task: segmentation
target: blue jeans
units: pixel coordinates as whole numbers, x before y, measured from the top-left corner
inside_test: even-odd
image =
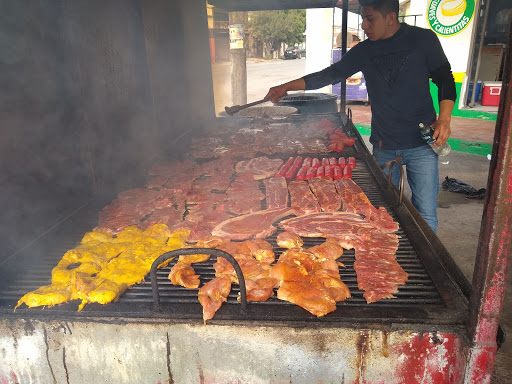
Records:
[[[439,191],[439,181],[438,156],[429,145],[409,149],[397,150],[380,149],[376,146],[373,147],[373,153],[379,166],[389,161],[398,157],[402,158],[401,163],[405,168],[408,182],[412,192],[412,198],[411,202],[435,233],[436,232],[438,223],[437,214],[437,195]],[[392,182],[398,186],[400,179],[400,172],[397,165],[393,165]],[[389,167],[386,167],[383,171],[388,175]]]

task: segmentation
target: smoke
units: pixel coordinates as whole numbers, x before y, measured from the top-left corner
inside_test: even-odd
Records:
[[[201,27],[183,21],[185,1],[160,1],[114,0],[87,2],[64,2],[35,0],[28,2],[1,1],[0,24],[0,117],[0,201],[3,210],[0,222],[0,263],[34,239],[93,196],[104,195],[113,197],[121,190],[144,185],[146,171],[156,160],[166,160],[183,153],[184,146],[174,139],[197,127],[189,107],[191,94],[188,86],[194,78],[194,71],[208,65],[208,51],[194,46],[186,37]],[[184,62],[184,56],[193,59],[195,54],[198,60],[188,69]],[[194,92],[211,93],[211,81],[199,85],[205,88]],[[199,97],[199,111],[209,113],[209,106]],[[207,75],[197,74],[198,84]],[[209,46],[206,32],[204,46]]]

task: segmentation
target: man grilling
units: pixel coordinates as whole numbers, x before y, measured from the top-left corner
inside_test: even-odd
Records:
[[[430,30],[407,25],[398,21],[399,0],[358,0],[362,6],[362,28],[369,38],[350,49],[340,61],[323,70],[271,88],[266,97],[275,103],[289,91],[318,89],[328,84],[335,84],[360,71],[364,74],[371,103],[372,116],[370,141],[373,146],[373,153],[380,165],[398,157],[406,167],[407,179],[412,191],[412,203],[433,230],[437,230],[437,196],[439,188],[438,156],[423,138],[418,127],[419,122],[436,128],[433,137],[437,146],[444,144],[451,134],[450,123],[456,95],[455,85],[450,65],[436,35]],[[436,115],[429,89],[429,77],[438,86],[439,116]],[[395,185],[399,185],[400,173],[396,165],[391,175]]]

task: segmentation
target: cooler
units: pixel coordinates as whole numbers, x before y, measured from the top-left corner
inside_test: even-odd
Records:
[[[483,82],[483,86],[482,105],[487,106],[499,106],[502,84],[501,82]]]

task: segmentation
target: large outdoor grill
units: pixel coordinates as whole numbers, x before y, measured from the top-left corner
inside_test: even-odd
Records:
[[[397,260],[409,275],[408,283],[401,288],[395,299],[384,299],[368,305],[357,285],[356,276],[353,266],[355,259],[354,250],[345,251],[340,260],[347,268],[340,268],[341,278],[349,287],[353,297],[337,305],[339,310],[320,319],[295,305],[272,298],[264,302],[254,302],[248,304],[246,313],[242,312],[238,301],[239,289],[235,284],[227,302],[215,316],[211,323],[225,320],[278,321],[311,321],[328,323],[344,321],[377,321],[412,322],[461,325],[467,310],[466,301],[457,286],[433,254],[432,246],[423,239],[416,222],[404,208],[400,209],[390,198],[396,191],[388,185],[387,179],[374,162],[352,123],[346,119],[344,125],[340,114],[297,115],[278,120],[226,119],[223,124],[231,129],[248,128],[263,124],[279,126],[288,123],[299,125],[327,118],[337,125],[344,126],[347,134],[356,138],[356,143],[336,155],[347,157],[355,157],[358,165],[353,171],[352,178],[363,190],[375,207],[384,206],[400,224]],[[51,271],[66,251],[78,245],[83,234],[96,226],[98,213],[105,203],[93,200],[62,222],[58,226],[10,261],[2,270],[3,279],[0,285],[0,304],[2,310],[12,311],[17,301],[24,293],[50,283]],[[197,290],[190,290],[172,285],[167,277],[174,261],[169,266],[157,270],[158,292],[152,291],[150,275],[143,284],[134,286],[121,296],[118,302],[107,305],[89,304],[78,314],[76,302],[44,310],[19,308],[16,313],[36,316],[57,315],[75,318],[117,315],[115,316],[198,320],[202,318],[202,310],[197,299]],[[212,266],[215,258],[205,262],[194,265],[200,275],[203,283],[213,278],[215,273]],[[306,248],[323,243],[325,238],[304,238]],[[20,270],[18,265],[25,265],[22,259],[35,260],[34,251],[41,255],[36,262],[29,261],[30,268]],[[284,251],[276,245],[276,234],[267,239],[274,246],[276,258]],[[314,153],[301,155],[320,158],[333,156],[333,153]],[[157,293],[160,298],[160,307],[154,308],[152,299]],[[270,157],[287,159],[290,154],[276,154]],[[216,123],[222,126],[223,118]],[[263,182],[259,183],[264,193]],[[262,209],[267,208],[263,200]]]
[[[100,2],[3,2],[0,23],[1,103],[2,136],[0,140],[0,196],[3,206],[0,258],[0,383],[284,383],[489,383],[496,347],[496,336],[503,297],[510,233],[503,230],[510,215],[510,190],[499,180],[510,180],[510,114],[510,91],[504,83],[496,143],[491,160],[491,172],[473,287],[467,282],[436,235],[378,167],[345,112],[289,116],[277,119],[238,118],[215,118],[205,1],[175,0],[108,0]],[[51,271],[66,251],[78,245],[84,234],[98,225],[98,214],[120,192],[145,185],[148,169],[158,161],[190,159],[189,145],[194,137],[222,135],[223,130],[251,129],[262,124],[301,124],[326,118],[344,129],[356,142],[338,155],[357,158],[352,178],[375,206],[383,206],[399,224],[397,262],[410,276],[394,298],[367,304],[357,286],[353,250],[343,253],[340,274],[353,296],[337,305],[336,311],[318,318],[298,306],[272,298],[264,302],[238,302],[240,288],[234,284],[228,300],[205,326],[196,291],[173,286],[166,277],[175,260],[124,293],[118,301],[107,305],[87,304],[80,313],[76,302],[45,308],[14,307],[21,296],[50,282]],[[211,0],[230,11],[259,6],[272,9],[294,6],[330,7],[337,3],[357,7],[356,1],[265,1]],[[203,283],[214,277],[213,259],[194,265]],[[278,256],[284,251],[276,246],[276,234],[268,238]],[[324,239],[307,238],[306,248],[321,243]],[[512,66],[510,58],[503,70],[509,80]],[[292,153],[276,153],[271,156],[286,160]],[[332,157],[333,153],[314,153],[313,157]]]

